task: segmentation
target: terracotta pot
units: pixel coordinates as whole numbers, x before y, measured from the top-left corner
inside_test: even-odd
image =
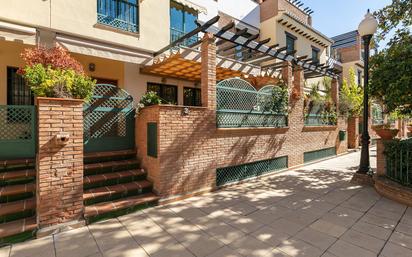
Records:
[[[384,140],[390,140],[394,138],[395,138],[399,131],[399,129],[392,129],[378,128],[374,128],[375,131],[379,137]]]

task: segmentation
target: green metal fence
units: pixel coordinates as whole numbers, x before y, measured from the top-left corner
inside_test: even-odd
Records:
[[[85,152],[98,152],[134,149],[135,145],[134,135],[135,131],[135,111],[132,97],[125,91],[115,86],[106,84],[98,84],[95,88],[92,98],[89,103],[84,105],[84,134]]]
[[[322,159],[336,155],[336,148],[334,147],[330,148],[327,148],[313,151],[307,152],[304,153],[304,163],[310,162]]]
[[[279,170],[287,168],[288,159],[287,155],[283,157],[280,157],[272,159],[265,160],[234,166],[221,168],[217,169],[216,178],[216,185],[219,186],[225,185],[231,183],[238,182],[246,179],[255,177]]]
[[[222,128],[258,127],[287,127],[287,115],[283,113],[277,113],[273,111],[274,102],[272,92],[273,86],[266,86],[258,91],[249,83],[247,81],[237,78],[232,78],[221,81],[217,85],[217,127]]]
[[[331,115],[315,114],[306,114],[305,119],[305,125],[310,126],[332,126],[337,124],[336,121],[335,117]]]
[[[0,160],[8,159],[31,158],[35,158],[36,126],[35,106],[17,105],[0,105]]]
[[[386,176],[391,179],[398,182],[403,185],[410,187],[412,187],[412,139],[405,140],[399,140],[387,142],[385,144],[386,170]]]

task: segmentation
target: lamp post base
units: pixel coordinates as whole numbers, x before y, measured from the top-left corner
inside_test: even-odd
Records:
[[[358,185],[367,186],[372,186],[374,185],[374,181],[373,178],[371,174],[355,173],[352,178],[350,183]]]

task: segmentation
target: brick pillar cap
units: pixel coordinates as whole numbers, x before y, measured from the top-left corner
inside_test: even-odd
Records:
[[[45,97],[36,97],[36,99],[38,102],[41,101],[60,101],[77,102],[82,102],[83,104],[84,100],[84,99],[65,98],[61,98]]]

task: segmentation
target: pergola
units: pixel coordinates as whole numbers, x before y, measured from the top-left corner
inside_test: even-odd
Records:
[[[334,69],[332,62],[320,63],[307,56],[295,56],[296,51],[291,52],[287,52],[287,47],[276,44],[272,45],[266,45],[272,40],[268,38],[258,41],[259,34],[250,35],[247,28],[232,32],[235,27],[235,22],[231,22],[221,28],[214,26],[219,20],[221,16],[217,16],[204,23],[197,20],[197,28],[156,52],[151,60],[147,62],[141,71],[145,73],[167,76],[193,81],[199,81],[201,72],[201,54],[199,47],[203,41],[197,37],[198,33],[208,33],[214,36],[217,49],[217,80],[221,80],[226,78],[240,76],[247,77],[274,78],[279,75],[279,71],[285,66],[285,61],[290,62],[295,69],[299,67],[304,70],[305,78],[311,78],[327,76],[333,78],[337,78],[339,71]]]

